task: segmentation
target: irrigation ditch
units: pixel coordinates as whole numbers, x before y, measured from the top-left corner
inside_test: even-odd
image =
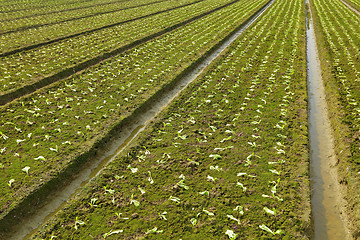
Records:
[[[310,173],[311,195],[313,234],[313,239],[349,239],[349,235],[343,214],[342,203],[342,198],[336,165],[337,161],[337,157],[335,152],[334,139],[332,133],[332,129],[329,117],[324,84],[322,80],[322,74],[316,42],[316,38],[309,5],[309,1],[305,0],[306,12],[307,65],[308,103],[309,139],[310,143]]]
[[[270,7],[275,0],[270,0],[262,7],[221,41],[210,49],[207,53],[193,63],[184,71],[150,98],[127,118],[122,121],[112,129],[109,132],[102,140],[94,145],[90,151],[84,154],[55,179],[52,180],[33,193],[5,217],[0,220],[0,230],[8,229],[7,236],[0,236],[9,239],[27,239],[47,220],[63,207],[69,199],[77,195],[83,186],[100,173],[102,169],[118,155],[146,126],[149,122],[198,76],[234,41],[254,22]]]

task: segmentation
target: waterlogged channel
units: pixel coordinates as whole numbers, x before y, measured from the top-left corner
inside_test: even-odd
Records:
[[[49,196],[46,202],[41,208],[36,210],[36,213],[22,220],[14,230],[14,234],[8,239],[28,239],[40,228],[42,224],[58,212],[62,208],[66,205],[67,201],[77,194],[81,189],[85,185],[93,178],[99,174],[106,165],[110,162],[145,128],[147,124],[183,90],[190,83],[199,76],[210,63],[215,59],[246,29],[263,14],[263,12],[276,0],[272,0],[260,11],[250,19],[246,24],[233,34],[217,48],[207,55],[204,59],[188,72],[168,91],[161,94],[156,101],[152,102],[151,106],[147,108],[147,110],[137,114],[134,118],[136,121],[130,123],[120,130],[119,136],[101,151],[100,156],[87,164],[71,182],[70,184],[58,190]]]
[[[307,71],[308,90],[309,118],[310,160],[311,193],[312,215],[314,227],[314,239],[329,240],[347,239],[347,233],[339,211],[339,203],[340,199],[335,165],[336,163],[336,156],[334,150],[334,146],[330,122],[328,117],[328,113],[324,87],[321,75],[321,68],[317,50],[315,34],[311,17],[307,21]],[[307,16],[311,16],[310,12]]]

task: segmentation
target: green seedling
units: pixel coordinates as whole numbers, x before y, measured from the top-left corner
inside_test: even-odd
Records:
[[[21,170],[24,171],[28,176],[29,172],[30,167],[28,166],[25,167]]]

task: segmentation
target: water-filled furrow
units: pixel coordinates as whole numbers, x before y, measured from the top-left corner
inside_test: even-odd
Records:
[[[194,63],[187,72],[183,73],[167,91],[163,91],[146,109],[132,116],[133,121],[130,122],[120,130],[118,135],[108,146],[104,146],[104,149],[100,150],[96,157],[81,170],[68,185],[63,187],[52,194],[50,194],[45,204],[32,215],[24,219],[19,223],[17,229],[13,230],[14,234],[8,239],[27,239],[48,219],[59,211],[65,205],[68,200],[77,195],[81,188],[89,182],[93,178],[99,174],[104,167],[110,162],[145,128],[148,123],[152,119],[165,107],[190,83],[198,77],[210,63],[214,60],[245,30],[255,21],[260,17],[263,13],[275,0],[271,0],[259,11],[247,20],[240,28],[225,39],[220,45],[213,49],[200,61]]]
[[[308,93],[308,111],[310,151],[310,172],[312,213],[314,232],[313,239],[347,239],[345,227],[340,215],[339,204],[340,198],[338,188],[336,162],[337,161],[335,152],[331,126],[328,115],[327,105],[324,85],[322,80],[320,63],[317,50],[315,34],[311,17],[311,12],[308,12],[306,35],[307,35],[307,71]],[[307,6],[310,4],[306,1]],[[308,11],[311,9],[307,8]]]

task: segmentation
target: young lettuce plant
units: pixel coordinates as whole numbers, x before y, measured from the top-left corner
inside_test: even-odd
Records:
[[[240,220],[236,218],[232,215],[228,215],[226,216],[232,220],[236,221],[239,225],[241,224]]]
[[[127,220],[130,218],[125,217],[121,217],[122,213],[115,213],[115,214],[119,219],[120,220]]]
[[[45,160],[45,157],[41,156],[36,157],[38,158],[34,158],[34,160]]]
[[[209,191],[206,191],[206,190],[202,192],[199,192],[200,195],[207,195],[209,198]]]
[[[168,213],[166,211],[162,213],[159,213],[159,217],[164,220],[167,221],[166,214]]]
[[[218,179],[213,177],[209,175],[207,177],[208,182],[209,181],[210,181],[214,182]]]
[[[190,220],[191,223],[194,227],[197,223],[197,219],[193,218],[191,219]]]
[[[28,175],[29,175],[29,171],[30,167],[28,166],[25,167],[21,170],[23,171]]]
[[[177,203],[180,203],[180,198],[175,197],[171,196],[170,195],[169,200],[173,201]]]
[[[264,207],[263,210],[267,213],[273,215],[277,216],[276,215],[276,211],[274,207],[273,210],[270,209],[266,207]]]
[[[215,159],[213,160],[221,159],[221,155],[215,154],[210,154],[209,157]]]
[[[164,231],[162,230],[158,230],[158,228],[156,227],[153,228],[149,230],[149,228],[145,234],[156,233],[161,233]]]
[[[186,190],[190,189],[189,188],[184,182],[183,178],[182,180],[179,181],[176,185],[185,189]]]
[[[93,198],[89,201],[91,202],[89,203],[91,207],[96,207],[99,205],[95,205],[95,204],[98,199],[97,198]]]
[[[149,175],[148,181],[149,181],[151,185],[152,183],[153,185],[154,181],[153,179],[150,171],[148,171]]]
[[[111,230],[107,233],[103,234],[103,238],[105,239],[109,236],[113,235],[114,234],[118,234],[123,232],[123,230]]]
[[[230,240],[235,240],[237,238],[238,234],[235,234],[233,230],[228,230],[224,233],[229,237]]]
[[[75,230],[79,229],[78,228],[78,226],[84,225],[86,223],[78,219],[78,215],[75,220],[75,224],[74,225]]]
[[[274,232],[264,224],[260,225],[259,224],[259,228],[267,232],[272,234],[273,235],[277,234],[280,235],[282,234],[282,231],[280,230],[276,230],[278,231]]]
[[[140,205],[140,202],[136,200],[133,199],[134,195],[134,194],[131,195],[130,204],[134,204],[136,207]]]
[[[214,168],[214,166],[210,166],[210,170],[223,171],[223,168],[219,168],[219,166],[215,166]]]
[[[237,182],[236,186],[240,187],[240,189],[241,187],[244,193],[247,189],[242,183],[238,182]]]
[[[134,168],[130,166],[132,165],[128,165],[127,168],[130,169],[132,173],[136,173],[138,170],[138,168]]]
[[[141,194],[145,194],[146,192],[144,189],[139,186],[138,187],[138,188],[141,193]]]
[[[232,210],[235,211],[239,212],[240,215],[244,215],[244,211],[242,206],[239,205],[237,206]]]
[[[204,211],[207,215],[211,216],[214,216],[215,214],[205,209],[203,209],[203,213]]]
[[[13,183],[15,182],[15,179],[10,179],[8,183],[8,185],[11,189]]]

